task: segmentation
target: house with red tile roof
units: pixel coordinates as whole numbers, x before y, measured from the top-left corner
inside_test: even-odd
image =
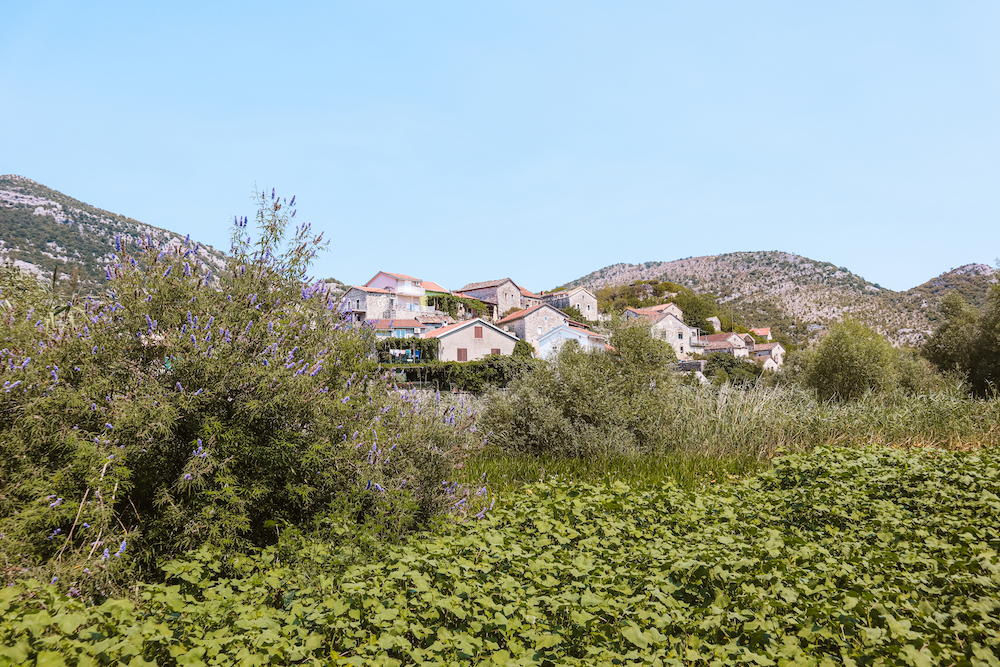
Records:
[[[513,333],[504,330],[480,318],[476,318],[468,321],[454,323],[423,334],[423,338],[437,338],[439,342],[438,359],[442,361],[476,361],[491,355],[511,356],[518,339]]]
[[[750,331],[756,336],[760,338],[764,338],[768,342],[773,341],[772,336],[770,328],[751,328]]]

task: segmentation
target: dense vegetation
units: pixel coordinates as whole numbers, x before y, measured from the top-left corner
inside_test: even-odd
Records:
[[[138,577],[156,573],[158,564],[196,546],[210,545],[236,553],[284,541],[292,545],[304,533],[344,542],[343,556],[360,547],[391,543],[436,515],[445,501],[442,484],[455,459],[479,436],[468,412],[420,407],[410,397],[394,398],[365,333],[346,328],[323,283],[303,283],[309,262],[322,244],[303,224],[284,239],[294,211],[273,194],[259,194],[258,240],[251,244],[245,218],[234,227],[232,262],[214,287],[193,246],[169,253],[147,239],[134,249],[117,242],[107,298],[59,308],[9,268],[3,275],[3,326],[0,343],[0,480],[0,550],[8,576],[42,570],[53,572],[74,589],[95,597],[115,591]]]
[[[967,304],[959,294],[951,293],[944,298],[941,305],[941,323],[924,346],[923,351],[926,357],[940,368],[958,373],[971,387],[976,394],[983,395],[997,391],[1000,381],[1000,283],[991,288],[983,305],[979,309]]]
[[[974,455],[927,451],[833,449],[781,460],[771,472],[716,492],[693,494],[668,486],[642,490],[619,484],[597,487],[564,482],[538,484],[484,520],[447,527],[376,562],[351,568],[340,580],[322,572],[329,551],[316,551],[310,567],[288,568],[268,553],[226,567],[204,549],[167,566],[168,582],[141,586],[141,605],[119,600],[90,608],[38,582],[27,582],[1,592],[0,656],[13,664],[60,655],[70,664],[131,664],[136,657],[164,664],[281,663],[316,661],[362,665],[438,664],[599,665],[628,664],[693,665],[1000,665],[1000,559],[1000,462],[994,449]]]
[[[784,372],[759,376],[755,365],[715,355],[709,361],[717,385],[705,386],[668,371],[674,352],[640,321],[613,323],[609,351],[588,352],[568,343],[549,364],[520,355],[472,364],[407,364],[444,387],[486,392],[479,397],[398,390],[398,369],[383,365],[371,331],[346,328],[326,284],[305,279],[310,260],[324,243],[302,224],[286,239],[295,212],[273,193],[258,193],[257,241],[251,242],[246,217],[234,225],[231,261],[214,277],[191,242],[173,250],[147,238],[134,245],[116,238],[104,299],[68,301],[8,267],[0,271],[0,546],[5,587],[0,590],[0,664],[286,664],[299,662],[359,664],[996,665],[999,648],[1000,403],[986,374],[980,398],[968,395],[993,336],[1000,287],[981,311],[956,303],[925,354],[938,368],[853,321],[833,326],[817,347],[790,355]],[[641,289],[655,298],[686,293],[680,285],[648,282]]]

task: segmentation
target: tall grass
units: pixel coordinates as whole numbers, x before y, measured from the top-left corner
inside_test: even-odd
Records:
[[[806,451],[820,445],[853,446],[879,445],[900,446],[931,446],[958,449],[1000,445],[1000,397],[973,400],[958,387],[921,395],[869,393],[847,403],[818,401],[814,392],[794,386],[740,388],[725,384],[720,388],[681,385],[668,388],[656,436],[638,441],[630,439],[626,447],[609,441],[595,453],[577,458],[557,451],[535,455],[498,446],[489,447],[468,457],[462,475],[471,482],[484,475],[490,486],[503,492],[552,475],[595,483],[621,481],[634,486],[672,482],[689,491],[765,469],[777,454]],[[506,442],[517,434],[505,433]],[[510,396],[491,399],[509,401]]]

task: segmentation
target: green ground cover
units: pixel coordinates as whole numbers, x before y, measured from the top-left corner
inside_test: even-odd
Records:
[[[270,553],[223,563],[204,550],[167,566],[168,582],[140,587],[140,603],[113,599],[90,609],[47,584],[19,583],[0,592],[0,664],[135,664],[155,660],[159,664],[269,663],[606,665],[619,664],[708,665],[1000,665],[1000,454],[993,448],[973,452],[829,448],[780,459],[772,469],[738,483],[696,494],[669,484],[637,490],[623,484],[591,485],[568,482],[535,484],[480,519],[444,525],[379,561],[349,569],[341,579],[323,573],[323,550],[289,568]]]

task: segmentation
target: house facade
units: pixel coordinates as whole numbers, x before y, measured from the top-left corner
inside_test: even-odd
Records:
[[[753,354],[756,359],[764,359],[765,363],[769,360],[773,361],[778,366],[783,365],[783,360],[787,350],[778,342],[770,342],[772,343],[758,344],[754,346]]]
[[[518,340],[516,336],[480,318],[456,323],[423,334],[423,338],[437,338],[439,342],[438,359],[442,361],[476,361],[491,355],[511,356]]]
[[[597,297],[591,292],[582,286],[573,289],[545,294],[541,296],[543,302],[558,309],[577,307],[584,318],[594,320],[598,320]]]
[[[496,325],[510,331],[519,338],[531,344],[535,349],[536,357],[540,353],[538,342],[539,338],[557,327],[570,325],[569,317],[557,309],[548,304],[541,304],[530,308],[520,310],[498,321]]]
[[[498,318],[512,309],[519,310],[523,308],[521,289],[509,278],[468,284],[459,290],[463,294],[493,306],[494,318]]]
[[[356,326],[365,321],[393,317],[395,302],[395,294],[385,289],[360,286],[352,286],[341,299],[341,309],[345,316]]]
[[[552,360],[567,341],[575,341],[584,350],[604,350],[606,345],[606,338],[587,329],[570,325],[560,325],[538,337],[535,343],[536,353],[539,358],[547,360]]]
[[[398,313],[418,313],[434,309],[426,307],[426,291],[420,279],[403,274],[380,271],[379,273],[366,283],[365,287],[383,289],[395,295],[395,301],[394,310]]]
[[[727,353],[739,358],[745,358],[749,357],[754,348],[754,340],[752,335],[731,332],[706,335],[696,339],[694,343],[693,352],[706,355],[717,352]]]

